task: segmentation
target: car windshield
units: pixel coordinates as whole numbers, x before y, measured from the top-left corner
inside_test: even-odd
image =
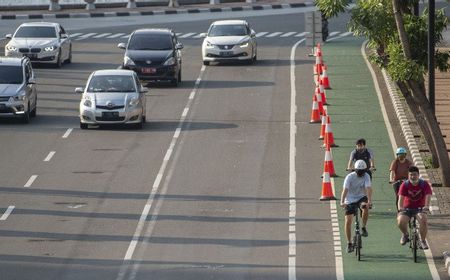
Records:
[[[173,49],[172,44],[171,36],[168,34],[134,34],[130,39],[128,46],[128,50],[169,50]]]
[[[21,84],[23,81],[23,74],[22,67],[20,66],[0,66],[0,84]]]
[[[24,26],[19,28],[16,32],[14,36],[16,38],[57,38],[57,36],[56,31],[54,27],[40,26]]]
[[[92,77],[89,83],[88,92],[136,92],[136,89],[134,83],[133,77],[128,75],[98,75]]]
[[[212,37],[221,36],[243,36],[248,35],[246,26],[244,25],[213,25],[210,30],[208,36]]]

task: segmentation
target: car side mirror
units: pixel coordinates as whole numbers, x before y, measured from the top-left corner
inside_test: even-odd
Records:
[[[120,43],[116,46],[121,49],[126,49],[126,43],[122,43],[124,42]]]
[[[256,36],[256,32],[252,29],[251,30],[251,34],[250,32],[251,37],[255,37]]]
[[[177,49],[183,49],[183,47],[184,47],[182,43],[177,43],[175,47]]]
[[[140,92],[141,93],[147,93],[148,91],[148,89],[146,87],[142,86],[141,85]]]
[[[7,34],[5,37],[5,38],[10,39],[12,39],[12,34]]]
[[[32,77],[30,77],[27,82],[27,84],[35,84],[36,82],[36,80]]]
[[[80,94],[84,92],[84,89],[82,87],[79,87],[75,88],[75,93],[80,93]]]
[[[199,36],[201,38],[206,38],[207,34],[208,33],[200,33]]]

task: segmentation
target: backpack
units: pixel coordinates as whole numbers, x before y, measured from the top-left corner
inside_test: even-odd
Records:
[[[362,152],[357,152],[359,151],[355,149],[355,153],[353,158],[355,162],[356,161],[359,160],[363,160],[366,164],[369,169],[370,164],[370,160],[371,156],[370,153],[367,148]]]
[[[419,178],[419,187],[423,188],[425,184],[425,181]],[[405,187],[410,187],[408,186],[412,183],[408,180],[405,180],[404,183]]]

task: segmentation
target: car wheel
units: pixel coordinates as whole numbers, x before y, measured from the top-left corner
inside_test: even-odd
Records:
[[[83,130],[88,128],[88,124],[80,122],[80,129],[84,129]]]
[[[72,46],[70,46],[69,53],[69,55],[66,61],[67,63],[71,63],[72,61]]]
[[[34,117],[32,118],[36,117],[37,113],[37,103],[36,106],[32,111],[31,110],[30,117]]]
[[[181,68],[178,73],[178,83],[181,83],[182,79],[182,77]]]
[[[27,112],[26,110],[22,118],[22,122],[26,124],[30,122],[30,104],[28,104],[28,107]]]
[[[257,60],[257,52],[255,49],[254,53],[253,62],[256,62]]]
[[[210,63],[209,61],[203,61],[203,65],[207,66],[211,64]]]
[[[143,123],[141,120],[141,122],[134,124],[134,128],[139,130],[143,128]]]
[[[56,60],[55,67],[57,68],[61,68],[62,66],[61,52],[59,52],[58,55],[57,62]]]

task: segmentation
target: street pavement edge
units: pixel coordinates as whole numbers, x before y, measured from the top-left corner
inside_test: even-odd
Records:
[[[134,11],[102,12],[68,13],[44,13],[22,14],[13,14],[1,15],[0,20],[14,20],[19,19],[23,20],[30,19],[44,19],[67,18],[84,18],[107,17],[145,16],[158,15],[190,14],[230,12],[240,11],[263,10],[278,9],[299,8],[311,6],[315,6],[313,2],[306,2],[304,3],[295,3],[273,4],[253,5],[230,7],[195,8],[188,9],[184,8],[180,9],[170,9],[172,8],[163,9],[140,11]]]

